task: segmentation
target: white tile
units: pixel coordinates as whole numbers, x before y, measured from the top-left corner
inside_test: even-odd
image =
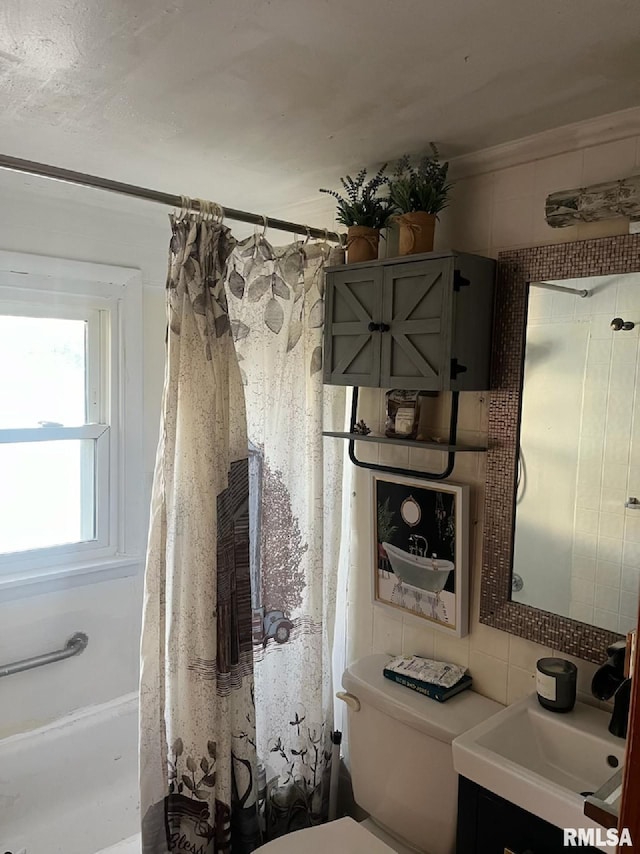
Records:
[[[544,196],[557,192],[566,188],[582,185],[583,161],[583,150],[575,151],[541,159],[535,162],[534,181],[534,190],[537,195]],[[557,231],[565,231],[565,229],[557,229]]]
[[[380,607],[374,608],[373,629],[373,653],[383,653],[391,655],[400,655],[402,648],[402,621],[401,617],[389,616],[387,612]]]
[[[595,608],[594,609],[593,625],[612,631],[617,631],[618,623],[618,616],[617,612],[611,612]]]
[[[623,179],[635,171],[636,150],[636,137],[629,138],[601,144],[584,149],[583,172],[580,186]]]
[[[613,513],[624,515],[625,511],[625,502],[627,499],[626,490],[623,488],[614,488],[616,489],[603,488],[601,496],[600,508],[602,512]]]
[[[629,510],[628,509],[624,517],[624,537],[625,541],[640,543],[640,509],[638,510]]]
[[[638,593],[632,593],[628,591],[621,590],[619,594],[619,601],[612,610],[617,610],[621,616],[636,618],[638,614]]]
[[[582,434],[580,438],[579,458],[581,464],[586,463],[593,467],[596,462],[601,466],[604,453],[604,444],[601,438],[593,436],[589,436]]]
[[[611,358],[612,346],[612,339],[597,339],[591,338],[589,342],[588,351],[588,368],[596,364],[600,364],[604,363],[608,366]]]
[[[622,465],[628,468],[629,463],[630,443],[630,433],[614,434],[609,428],[606,433],[606,438],[604,458],[604,465]]]
[[[620,585],[622,591],[637,594],[640,592],[640,569],[623,564],[622,569]]]
[[[626,312],[640,312],[640,276],[637,274],[619,276],[618,283],[616,310],[616,314],[622,315]]]
[[[595,597],[594,604],[596,608],[614,612],[618,610],[620,595],[620,590],[616,587],[610,587],[602,585],[596,585],[595,592]]]
[[[462,638],[456,638],[446,635],[442,632],[434,632],[434,655],[436,660],[457,664],[465,667],[469,667],[469,636]]]
[[[625,331],[621,331],[614,334],[613,338],[612,355],[612,366],[614,373],[618,366],[630,363],[635,365],[638,353],[638,340],[634,337],[626,337]]]
[[[596,568],[596,581],[598,584],[616,587],[620,587],[621,571],[621,566],[616,563],[611,563],[604,561],[597,561]]]
[[[597,553],[597,539],[596,535],[583,532],[576,532],[574,538],[574,553],[577,555],[589,558],[595,558]]]
[[[571,578],[571,601],[583,603],[589,605],[594,605],[594,600],[595,587],[594,583],[578,578]]]
[[[599,484],[584,484],[579,482],[577,486],[576,495],[576,504],[582,508],[590,510],[596,510],[600,508],[602,499],[602,492]]]
[[[528,197],[521,197],[495,202],[493,206],[491,245],[505,248],[513,247],[531,242],[533,227],[533,211]]]
[[[411,622],[403,620],[402,645],[402,653],[408,655],[417,655],[429,658],[434,658],[434,631],[420,626],[415,625]]]
[[[599,513],[595,510],[588,509],[577,507],[575,513],[575,527],[577,531],[587,532],[589,533],[598,530],[599,520]],[[622,517],[615,517],[616,519],[620,519],[622,522]]]
[[[623,541],[619,538],[599,536],[597,546],[597,557],[598,561],[604,561],[612,563],[618,563],[622,560]]]
[[[515,635],[510,635],[509,660],[509,665],[524,670],[535,673],[537,659],[551,656],[551,649],[547,647],[537,644]]]
[[[593,581],[595,580],[596,570],[596,560],[593,558],[588,558],[581,556],[573,555],[572,560],[572,577]]]
[[[570,617],[575,620],[586,623],[591,624],[593,623],[593,606],[585,603],[572,602],[570,605]]]
[[[536,678],[534,673],[527,670],[523,670],[517,667],[509,666],[508,671],[507,698],[507,703],[512,704],[527,696],[536,690]]]
[[[472,649],[470,653],[469,669],[473,680],[473,687],[475,691],[500,703],[506,704],[507,696],[508,666],[506,662],[476,650]]]
[[[626,491],[628,475],[628,468],[626,465],[614,464],[608,464],[604,463],[602,474],[602,480],[603,488],[610,489],[620,488]]]
[[[546,319],[551,317],[552,313],[554,293],[543,288],[531,287],[529,292],[528,311],[528,321]]]
[[[636,465],[632,460],[629,469],[627,486],[627,490],[625,490],[625,502],[629,495],[640,498],[640,465]]]
[[[494,176],[494,200],[503,200],[528,196],[533,193],[534,185],[534,178],[535,166],[533,162],[497,171]]]
[[[601,513],[599,519],[599,536],[614,538],[621,540],[623,536],[624,526],[624,516],[617,514]]]
[[[596,362],[588,365],[588,371],[585,378],[585,388],[609,388],[610,372],[610,362]]]
[[[637,628],[637,618],[631,617],[619,616],[618,621],[618,632],[625,635]]]
[[[481,624],[477,624],[473,629],[470,638],[470,647],[471,651],[475,650],[505,661],[509,659],[509,634],[503,631]]]
[[[623,396],[629,398],[633,401],[635,391],[636,375],[637,368],[635,359],[632,361],[627,361],[613,362],[609,380],[610,396]]]
[[[640,543],[632,542],[625,542],[623,550],[623,564],[631,567],[640,568]]]

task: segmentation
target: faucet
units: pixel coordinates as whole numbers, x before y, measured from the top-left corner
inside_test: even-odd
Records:
[[[626,641],[619,641],[610,645],[607,649],[608,660],[594,673],[591,688],[592,693],[598,700],[609,700],[614,697],[614,706],[608,730],[614,735],[626,739],[631,692],[631,677],[625,677],[624,669],[626,646]]]
[[[422,535],[409,535],[409,553],[417,556],[422,557],[426,554],[428,547],[428,542]],[[420,541],[425,545],[421,546],[417,541]]]

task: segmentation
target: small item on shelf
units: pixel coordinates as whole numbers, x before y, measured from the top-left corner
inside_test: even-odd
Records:
[[[371,430],[363,419],[361,419],[354,425],[353,429],[353,433],[360,435],[364,435],[365,436],[370,434]]]
[[[383,675],[387,678],[439,702],[444,702],[472,685],[472,678],[465,673],[465,667],[416,656],[400,656],[390,660],[383,670]]]
[[[420,403],[422,392],[412,390],[392,389],[386,392],[386,414],[385,435],[390,438],[402,438],[415,439],[417,433]]]
[[[547,710],[564,713],[571,711],[575,705],[576,697],[577,669],[573,663],[563,658],[546,657],[538,660],[536,667],[536,686],[539,703]]]

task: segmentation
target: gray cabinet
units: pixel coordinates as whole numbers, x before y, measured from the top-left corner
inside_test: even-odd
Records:
[[[441,252],[331,268],[327,270],[324,351],[324,382],[329,384],[435,390],[480,390],[488,388],[495,261],[491,259],[454,252]]]

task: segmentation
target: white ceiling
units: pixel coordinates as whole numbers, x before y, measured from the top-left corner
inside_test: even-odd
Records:
[[[172,192],[212,198],[235,207],[275,213],[314,197],[318,186],[332,186],[347,171],[421,149],[433,138],[450,157],[554,127],[640,104],[640,3],[636,0],[306,0],[5,0],[0,4],[0,151]]]

